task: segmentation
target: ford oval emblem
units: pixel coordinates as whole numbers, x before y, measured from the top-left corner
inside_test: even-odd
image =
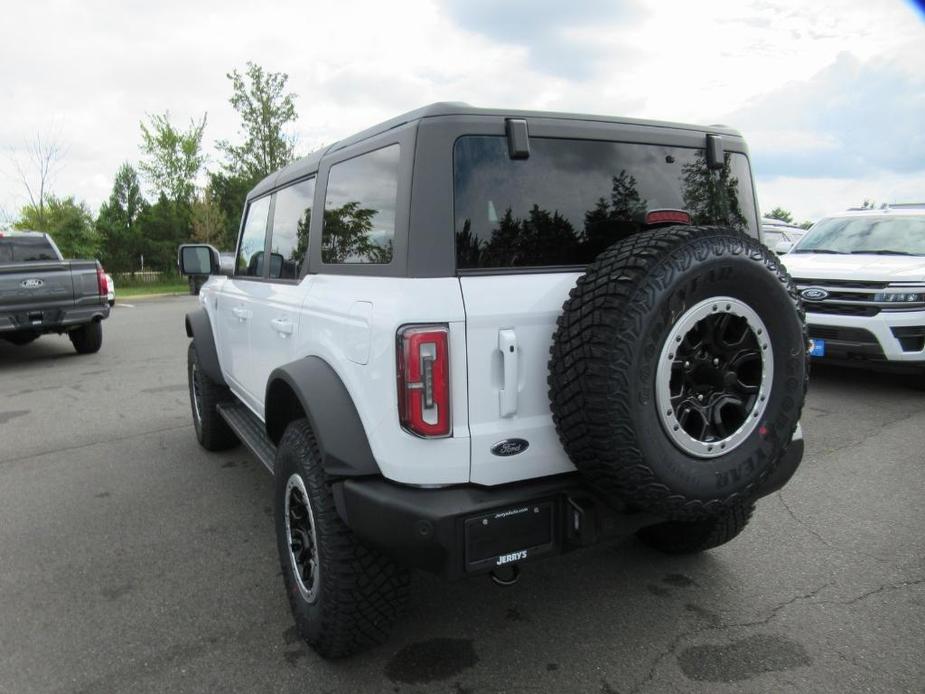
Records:
[[[504,457],[516,455],[521,453],[529,447],[529,442],[523,439],[518,438],[514,438],[501,441],[493,445],[490,450],[493,455]]]
[[[42,279],[34,278],[23,280],[20,284],[21,287],[27,289],[36,289],[42,287],[45,283]]]
[[[830,293],[826,290],[818,287],[808,287],[800,292],[802,298],[808,301],[815,302],[822,301],[828,297]]]

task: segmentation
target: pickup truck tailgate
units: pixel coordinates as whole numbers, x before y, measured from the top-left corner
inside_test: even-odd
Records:
[[[69,324],[76,318],[75,311],[81,309],[91,310],[105,303],[105,296],[100,296],[96,261],[44,261],[0,265],[0,330],[11,329],[38,328]]]
[[[42,310],[74,305],[75,294],[69,261],[60,262],[24,263],[0,266],[0,313],[15,312],[27,308],[31,310]],[[94,283],[93,292],[98,295],[95,272],[93,278]]]

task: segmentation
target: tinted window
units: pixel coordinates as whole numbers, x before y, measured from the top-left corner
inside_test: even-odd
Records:
[[[238,251],[235,275],[253,277],[262,277],[264,273],[264,261],[265,245],[270,198],[267,196],[253,202],[249,205]]]
[[[394,145],[342,162],[331,167],[326,191],[322,239],[322,262],[327,263],[390,263],[392,256],[396,212],[399,158],[399,145]]]
[[[274,213],[271,242],[271,260],[269,277],[275,279],[299,279],[300,269],[308,247],[309,230],[315,185],[314,178],[294,184],[277,192]]]
[[[44,237],[38,236],[34,237],[13,237],[0,239],[0,262],[14,263],[25,262],[55,261],[59,259],[52,246]]]
[[[455,217],[457,264],[459,268],[559,266],[587,264],[614,242],[645,228],[646,213],[661,208],[688,211],[694,224],[722,224],[757,236],[757,219],[747,159],[741,154],[727,153],[723,170],[708,170],[703,150],[597,141],[531,138],[529,159],[511,160],[505,137],[469,136],[457,140],[454,155]]]

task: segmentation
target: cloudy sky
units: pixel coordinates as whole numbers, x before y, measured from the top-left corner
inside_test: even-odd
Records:
[[[546,109],[733,125],[749,140],[761,207],[788,207],[802,222],[871,198],[880,201],[925,201],[925,13],[911,0],[707,0],[699,2],[644,0],[474,0],[239,2],[235,0],[31,1],[5,5],[0,55],[0,215],[13,216],[25,200],[12,160],[25,162],[24,143],[38,133],[62,143],[66,154],[52,182],[53,193],[83,198],[95,211],[108,195],[119,163],[139,159],[139,123],[147,114],[168,111],[178,124],[208,112],[207,140],[211,168],[221,163],[212,143],[236,137],[237,118],[228,101],[230,86],[224,74],[251,59],[269,70],[289,73],[300,117],[293,130],[303,153],[401,112],[435,101],[450,100],[485,106]]]

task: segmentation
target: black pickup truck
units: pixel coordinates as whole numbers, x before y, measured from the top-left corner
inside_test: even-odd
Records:
[[[67,334],[78,354],[96,353],[102,345],[101,321],[109,316],[110,310],[107,299],[108,289],[104,270],[97,260],[65,260],[49,235],[43,232],[0,232],[0,338],[18,345],[24,345],[47,333]]]

